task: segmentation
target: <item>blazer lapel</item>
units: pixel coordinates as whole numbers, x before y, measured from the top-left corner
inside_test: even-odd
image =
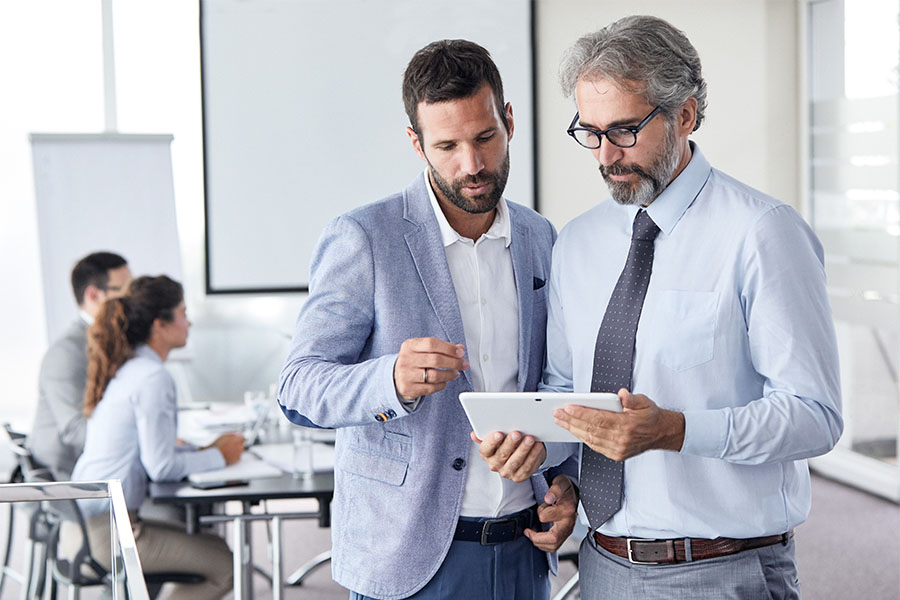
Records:
[[[530,343],[533,324],[533,292],[534,282],[531,245],[529,230],[515,219],[515,214],[511,206],[510,213],[513,234],[510,249],[517,291],[519,315],[518,367],[518,391],[524,391],[527,376],[530,357]]]
[[[404,192],[404,219],[417,226],[405,234],[405,239],[426,292],[429,301],[444,331],[445,339],[451,343],[464,345],[467,349],[464,329],[456,295],[437,221],[432,209],[426,188],[424,176],[419,176]],[[472,383],[468,371],[462,372],[471,387]]]

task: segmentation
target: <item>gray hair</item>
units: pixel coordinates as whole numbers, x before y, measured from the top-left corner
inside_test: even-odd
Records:
[[[582,36],[564,55],[560,69],[560,83],[566,96],[572,96],[579,79],[608,79],[622,90],[643,95],[649,104],[660,107],[669,120],[691,96],[697,100],[697,111],[694,132],[700,127],[707,104],[707,86],[702,76],[699,55],[684,33],[662,19],[650,16],[627,16],[596,32]]]

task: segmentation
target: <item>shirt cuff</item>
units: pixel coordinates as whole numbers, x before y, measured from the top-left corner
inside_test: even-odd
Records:
[[[714,458],[721,458],[725,454],[730,412],[725,410],[697,410],[684,412],[685,426],[684,440],[681,452],[686,454]]]
[[[407,400],[403,398],[397,393],[397,397],[400,402],[405,410],[409,413],[415,411],[422,397],[418,397],[412,400]]]
[[[572,444],[563,442],[545,442],[546,455],[545,459],[538,470],[539,474],[550,468],[560,465],[572,454]]]

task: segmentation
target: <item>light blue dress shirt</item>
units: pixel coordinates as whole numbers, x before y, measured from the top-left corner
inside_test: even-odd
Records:
[[[632,391],[647,396],[663,408],[685,413],[685,438],[681,452],[653,450],[626,460],[623,508],[598,530],[608,535],[658,538],[723,536],[745,538],[782,533],[805,521],[811,503],[807,458],[825,453],[835,445],[842,431],[838,359],[832,316],[826,293],[822,247],[811,229],[791,207],[761,193],[710,167],[695,144],[689,165],[646,210],[662,231],[656,239],[652,273],[637,332]],[[595,341],[606,307],[628,253],[636,206],[622,206],[609,198],[567,225],[554,247],[549,296],[548,359],[543,382],[547,389],[582,392],[590,389]]]
[[[176,445],[177,417],[176,388],[173,380],[158,354],[147,345],[137,347],[135,355],[117,371],[87,422],[84,450],[73,471],[72,478],[77,481],[120,479],[128,509],[137,510],[145,499],[149,481],[178,481],[191,473],[225,467],[225,460],[217,448],[197,450],[192,447]],[[79,504],[86,519],[109,510],[108,500],[81,500]]]

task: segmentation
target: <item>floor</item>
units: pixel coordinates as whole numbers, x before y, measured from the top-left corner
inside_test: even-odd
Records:
[[[895,600],[900,597],[900,506],[829,480],[813,476],[813,507],[808,521],[797,529],[796,543],[800,577],[804,598],[815,600],[842,600],[848,598],[864,598],[868,600]],[[284,525],[284,554],[287,564],[284,570],[285,577],[305,562],[330,547],[330,530],[318,528],[314,521],[286,521]],[[286,588],[285,599],[346,600],[348,592],[330,580],[330,566],[326,565],[314,571],[301,586]],[[267,532],[262,523],[255,523],[253,534],[257,562],[268,570],[271,564],[265,554]],[[260,575],[254,579],[255,597],[261,600],[272,598],[272,593],[267,580]],[[296,511],[309,509],[303,501],[270,502],[270,510]],[[561,565],[560,576],[553,581],[554,594],[576,570],[571,563],[565,562]],[[2,600],[19,598],[19,584],[8,580],[2,592]],[[98,590],[86,590],[81,597],[87,600],[99,597]],[[16,554],[12,562],[14,566],[21,563],[22,557]],[[15,548],[22,548],[21,540]]]

